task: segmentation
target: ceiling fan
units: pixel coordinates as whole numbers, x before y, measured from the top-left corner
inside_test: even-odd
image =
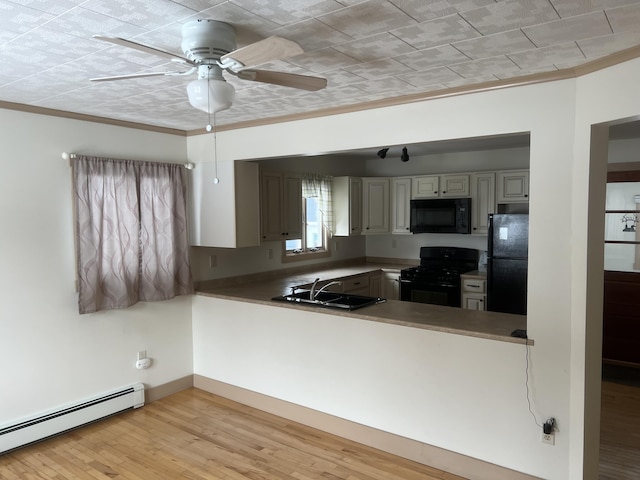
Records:
[[[188,98],[192,106],[211,114],[231,107],[235,94],[235,88],[224,79],[223,71],[245,80],[266,83],[312,91],[316,91],[326,87],[327,81],[323,78],[282,72],[254,69],[252,66],[301,54],[303,50],[297,43],[277,36],[267,38],[240,48],[236,50],[235,29],[230,25],[220,21],[208,19],[199,19],[185,23],[182,28],[182,40],[181,47],[185,56],[178,55],[164,50],[121,38],[95,35],[96,39],[168,58],[174,62],[191,68],[183,71],[154,72],[95,78],[90,80],[97,82],[156,76],[179,76],[190,75],[197,72],[197,79],[189,83],[187,87]]]

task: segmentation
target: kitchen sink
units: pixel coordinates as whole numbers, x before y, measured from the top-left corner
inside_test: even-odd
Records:
[[[347,310],[353,310],[387,301],[383,298],[330,292],[318,292],[312,300],[311,295],[311,291],[306,290],[290,294],[271,298],[275,301],[281,301],[294,302],[307,305],[311,305],[328,308]]]

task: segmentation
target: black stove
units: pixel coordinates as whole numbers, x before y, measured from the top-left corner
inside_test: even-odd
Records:
[[[403,269],[400,276],[400,300],[460,307],[461,303],[460,294],[460,275],[467,272],[477,269],[480,251],[473,249],[454,247],[420,247],[420,266]]]

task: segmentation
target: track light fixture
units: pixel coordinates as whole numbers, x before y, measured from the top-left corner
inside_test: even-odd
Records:
[[[390,149],[388,148],[382,148],[384,149],[380,149],[377,153],[377,156],[383,159],[386,157],[387,151]]]
[[[401,157],[400,156],[401,161],[405,162],[409,161],[409,157],[406,145],[404,148],[403,146]]]

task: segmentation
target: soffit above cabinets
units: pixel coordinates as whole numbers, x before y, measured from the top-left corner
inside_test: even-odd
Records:
[[[263,65],[259,68],[326,77],[328,87],[316,93],[225,77],[236,89],[236,100],[230,109],[216,114],[216,124],[223,126],[387,100],[401,96],[427,93],[577,67],[640,44],[640,0],[445,0],[437,2],[394,0],[307,0],[299,2],[260,0],[155,0],[151,1],[99,0],[0,0],[0,101],[188,131],[198,130],[208,123],[207,115],[189,106],[185,87],[192,77],[149,77],[115,82],[89,83],[90,77],[162,71],[175,68],[165,58],[93,40],[93,34],[122,37],[180,54],[181,26],[190,19],[207,18],[228,22],[236,28],[239,47],[274,34],[298,42],[306,52],[295,57]]]

